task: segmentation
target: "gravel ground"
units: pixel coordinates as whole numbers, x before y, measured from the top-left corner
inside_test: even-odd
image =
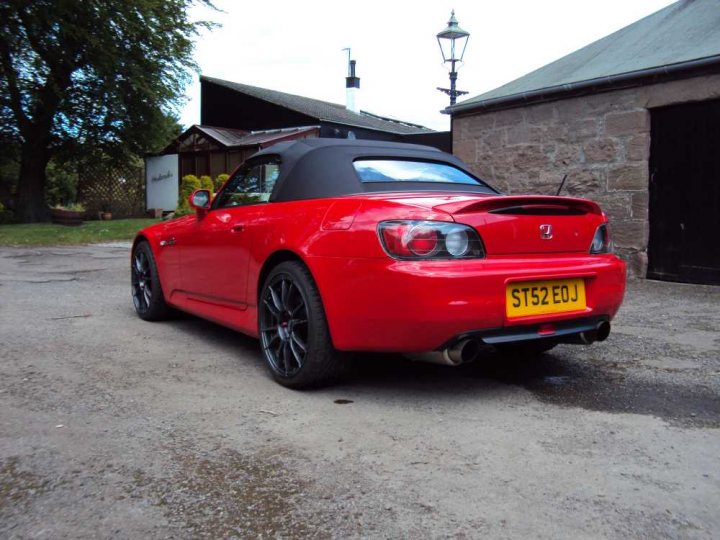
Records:
[[[609,340],[589,347],[561,346],[530,364],[510,363],[490,354],[475,364],[454,369],[385,356],[361,357],[351,379],[333,388],[309,392],[288,391],[272,382],[262,365],[256,341],[190,316],[163,323],[144,323],[134,315],[129,293],[127,245],[0,250],[0,538],[55,538],[384,537],[719,538],[720,529],[720,288],[642,281],[633,282]]]

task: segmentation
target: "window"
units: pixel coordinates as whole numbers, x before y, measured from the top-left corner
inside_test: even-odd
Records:
[[[213,208],[224,208],[269,202],[268,201],[280,172],[279,158],[273,158],[268,161],[251,163],[241,168],[227,183],[224,189],[216,197]]]
[[[387,159],[364,159],[356,160],[353,164],[355,169],[363,183],[378,182],[419,182],[465,184],[487,187],[483,182],[471,176],[459,169],[448,164],[423,161],[410,161]]]

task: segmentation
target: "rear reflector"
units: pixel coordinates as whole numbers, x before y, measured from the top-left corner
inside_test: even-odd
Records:
[[[555,325],[551,324],[544,324],[539,326],[538,331],[537,330],[538,335],[551,335],[555,334],[556,330],[556,329]]]

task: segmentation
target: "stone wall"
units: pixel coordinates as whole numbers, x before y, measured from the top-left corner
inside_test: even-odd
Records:
[[[455,154],[469,164],[474,172],[507,194],[555,194],[564,174],[568,175],[562,194],[590,198],[598,201],[610,218],[616,247],[619,254],[628,261],[631,273],[641,277],[646,275],[648,234],[650,119],[649,108],[720,97],[720,74],[586,96],[491,112],[471,112],[453,117],[453,149]]]

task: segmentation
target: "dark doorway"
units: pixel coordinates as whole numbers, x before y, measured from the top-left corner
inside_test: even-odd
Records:
[[[720,285],[720,100],[708,101],[660,108],[651,110],[650,195],[650,229],[648,255],[649,260],[648,277],[663,280]]]

